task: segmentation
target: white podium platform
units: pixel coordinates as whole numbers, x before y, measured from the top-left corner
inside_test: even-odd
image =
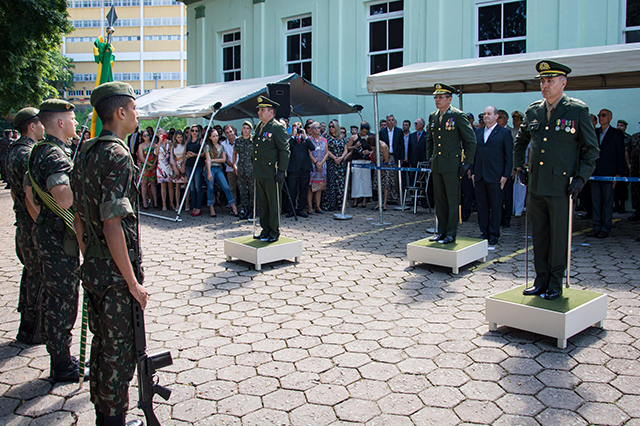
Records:
[[[301,241],[289,238],[280,237],[278,241],[271,243],[263,242],[254,238],[250,235],[248,236],[238,237],[224,240],[224,253],[228,262],[235,258],[251,263],[255,265],[255,270],[261,270],[262,265],[268,263],[293,258],[298,262],[302,253],[302,245]]]
[[[407,256],[411,267],[418,263],[424,263],[452,268],[452,273],[457,275],[460,267],[468,264],[477,260],[485,261],[488,254],[488,244],[487,240],[464,237],[457,237],[455,243],[445,245],[441,243],[431,241],[427,238],[407,244]]]
[[[486,298],[486,317],[491,331],[495,331],[499,324],[551,337],[556,338],[558,348],[564,349],[567,345],[567,339],[593,325],[602,328],[602,322],[607,314],[607,296],[600,293],[570,288],[563,290],[563,294],[560,298],[550,301],[543,299],[539,296],[527,296],[521,295],[526,286],[520,286]]]

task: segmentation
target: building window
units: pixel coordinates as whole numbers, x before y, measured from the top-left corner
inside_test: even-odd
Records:
[[[396,68],[402,67],[403,63],[403,1],[390,1],[388,2],[378,3],[369,5],[368,22],[369,44],[368,54],[369,58],[369,73],[374,74]]]
[[[236,31],[222,34],[222,66],[223,78],[225,82],[239,80],[241,79],[241,35],[240,31]]]
[[[71,90],[69,91],[68,92],[68,96],[71,97],[77,97],[85,95],[83,90]]]
[[[625,22],[624,39],[625,43],[633,43],[640,42],[640,0],[626,0],[626,13]]]
[[[287,58],[286,65],[288,73],[296,73],[309,81],[312,81],[312,16],[307,16],[294,19],[288,20],[286,24],[286,29],[285,33],[287,46]]]
[[[517,54],[526,52],[526,0],[520,1],[505,1],[479,5],[477,9],[478,23],[478,56],[481,57]]]

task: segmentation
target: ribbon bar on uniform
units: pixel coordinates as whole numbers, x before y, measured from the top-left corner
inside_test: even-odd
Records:
[[[600,176],[591,176],[589,180],[592,181],[596,181],[617,182],[640,182],[640,178],[638,177],[622,177]]]

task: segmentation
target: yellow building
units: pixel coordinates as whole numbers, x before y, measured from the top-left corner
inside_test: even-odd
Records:
[[[125,81],[131,84],[138,95],[157,88],[179,87],[186,85],[186,28],[185,5],[174,0],[69,0],[68,5],[69,18],[75,30],[65,38],[63,45],[63,54],[74,60],[74,88],[67,93],[67,98],[79,104],[87,103],[90,95],[96,83],[97,65],[94,60],[93,43],[99,35],[106,36],[105,31],[107,25],[106,16],[114,4],[118,18],[114,26],[115,32],[112,37],[112,43],[116,59],[113,68],[114,80]]]

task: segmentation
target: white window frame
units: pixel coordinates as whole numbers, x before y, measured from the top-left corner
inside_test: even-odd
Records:
[[[381,51],[371,52],[370,37],[370,24],[374,22],[383,21],[388,21],[392,19],[403,18],[403,32],[405,24],[404,15],[404,3],[402,11],[390,12],[379,15],[370,15],[370,7],[378,4],[389,3],[393,2],[395,0],[387,0],[383,1],[376,1],[365,4],[366,8],[366,27],[367,75],[371,75],[371,56],[387,54],[387,70],[389,70],[389,60],[390,54],[399,52],[403,54],[403,66],[404,64],[404,46],[405,38],[403,34],[403,48],[388,49],[389,35],[387,33],[387,50]]]
[[[640,31],[640,26],[635,26],[629,27],[625,26],[627,25],[626,20],[627,22],[627,0],[623,0],[623,6],[624,12],[622,18],[622,39],[621,43],[628,43],[627,40],[627,33],[631,32]]]
[[[285,63],[284,67],[285,73],[289,74],[289,65],[300,64],[301,71],[304,63],[311,63],[311,78],[312,80],[314,75],[313,68],[313,62],[314,52],[313,48],[314,44],[313,40],[315,39],[313,34],[314,20],[312,13],[308,13],[296,16],[288,17],[284,20],[284,53]],[[306,33],[311,33],[312,46],[311,47],[311,58],[307,59],[301,59],[289,61],[288,58],[288,38],[289,36],[305,34]],[[292,20],[301,20],[305,18],[311,18],[311,26],[304,27],[288,30],[288,22]],[[310,80],[307,76],[302,76],[308,80]],[[300,46],[300,52],[302,52],[302,46]]]
[[[240,79],[242,79],[242,40],[243,38],[241,29],[233,29],[235,30],[226,31],[220,34],[221,48],[221,56],[220,65],[222,80],[220,81],[235,81],[240,80],[235,78],[235,75],[238,71],[240,74]],[[233,67],[233,68],[226,70],[224,68],[224,57],[225,49],[229,48],[233,49],[237,46],[241,47],[240,48],[240,67],[238,68]],[[224,35],[235,35],[236,33],[240,34],[240,40],[234,40],[227,42],[224,41]],[[233,74],[233,78],[230,80],[225,80],[225,75],[230,73]]]
[[[476,0],[474,27],[475,27],[475,38],[476,44],[475,48],[476,52],[476,57],[480,57],[480,46],[486,44],[502,43],[502,56],[510,56],[504,54],[504,44],[507,43],[517,41],[525,41],[525,54],[527,50],[526,47],[527,35],[518,37],[504,38],[504,4],[518,1],[520,0]],[[497,5],[501,5],[501,23],[503,28],[501,28],[501,38],[481,41],[479,39],[479,9],[482,7]]]

